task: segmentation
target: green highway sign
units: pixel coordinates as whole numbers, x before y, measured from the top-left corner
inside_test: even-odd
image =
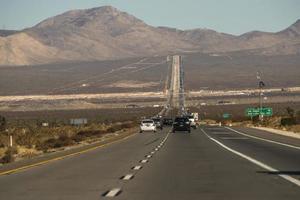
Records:
[[[230,114],[229,113],[225,113],[222,115],[224,119],[226,119],[230,118]]]
[[[260,115],[259,114],[259,109],[257,108],[247,108],[246,111],[246,116],[252,117]]]
[[[267,108],[269,107],[265,108],[262,108],[261,110],[261,114],[265,116],[272,116],[273,115],[273,111],[272,108]]]
[[[260,115],[267,116],[271,116],[273,115],[273,111],[272,108],[267,107],[265,108],[247,108],[246,111],[246,116],[252,117]]]

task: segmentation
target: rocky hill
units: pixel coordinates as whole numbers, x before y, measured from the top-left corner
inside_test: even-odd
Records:
[[[128,57],[143,56],[191,51],[208,52],[222,52],[246,50],[250,50],[257,53],[273,55],[280,54],[292,54],[299,53],[300,35],[300,20],[287,29],[277,33],[268,33],[256,31],[251,32],[238,36],[227,34],[205,29],[181,30],[165,27],[155,27],[148,25],[139,19],[127,13],[118,10],[110,6],[82,10],[73,10],[45,20],[33,27],[17,32],[11,32],[8,34],[0,34],[0,65],[27,65],[69,61],[77,61],[117,59]]]

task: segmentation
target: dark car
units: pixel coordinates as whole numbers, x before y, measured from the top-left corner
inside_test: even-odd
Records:
[[[154,122],[157,128],[162,130],[163,128],[163,124],[161,118],[158,117],[156,118],[157,117],[151,119],[154,121]]]
[[[190,133],[191,132],[191,128],[189,118],[187,117],[176,117],[173,124],[172,131],[174,134],[177,131],[186,131]]]
[[[174,125],[173,124],[173,119],[171,118],[164,118],[163,121],[163,125],[170,126]]]

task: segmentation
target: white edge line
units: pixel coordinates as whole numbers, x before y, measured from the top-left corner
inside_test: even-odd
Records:
[[[228,147],[222,143],[215,139],[211,137],[202,129],[201,130],[208,138],[216,143],[227,150],[255,164],[260,167],[265,169],[271,172],[278,172],[280,171],[263,163],[257,160],[239,152]],[[279,175],[281,174],[277,175],[288,181],[300,187],[300,181],[290,176],[286,175]]]
[[[274,141],[272,140],[265,139],[250,135],[244,133],[233,129],[228,127],[225,127],[225,128],[230,130],[234,132],[245,136],[248,137],[264,141],[271,143],[272,143],[288,147],[300,150],[300,147],[298,147],[296,146],[283,143]]]
[[[221,139],[226,140],[243,140],[248,139],[250,138],[244,137],[220,137]]]

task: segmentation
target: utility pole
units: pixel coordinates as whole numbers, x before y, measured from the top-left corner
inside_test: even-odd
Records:
[[[263,96],[262,90],[263,92],[263,88],[265,85],[263,81],[262,81],[260,72],[258,70],[257,75],[257,76],[259,91],[259,117],[260,121],[263,121],[263,115],[262,113],[263,103],[262,94]]]

